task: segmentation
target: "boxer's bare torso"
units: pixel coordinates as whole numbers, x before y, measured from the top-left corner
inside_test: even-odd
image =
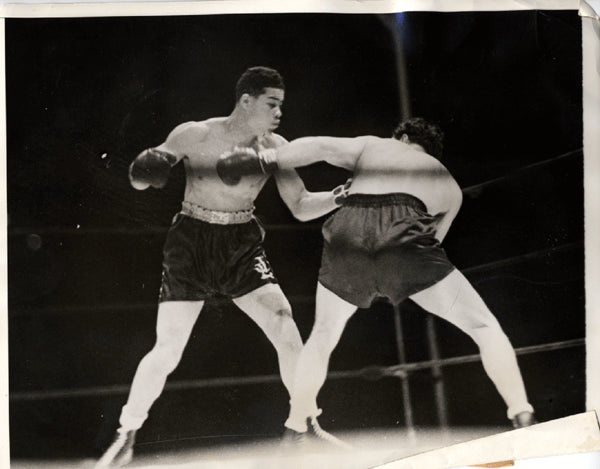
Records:
[[[237,147],[251,147],[257,150],[267,148],[275,148],[285,143],[285,139],[271,132],[267,132],[260,136],[253,136],[232,126],[228,118],[220,117],[202,121],[185,123],[178,126],[158,149],[174,154],[178,159],[182,159],[185,167],[186,181],[184,200],[212,210],[227,211],[251,210],[255,199],[268,179],[268,175],[260,175],[244,176],[237,185],[225,185],[218,176],[216,170],[216,163],[221,155]]]

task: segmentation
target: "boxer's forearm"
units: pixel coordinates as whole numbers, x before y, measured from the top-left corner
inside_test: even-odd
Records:
[[[276,182],[280,195],[296,219],[301,221],[305,221],[317,218],[327,214],[340,206],[347,195],[350,184],[350,180],[343,185],[338,186],[331,191],[315,192],[307,191],[302,180],[294,170],[285,170],[275,173]]]
[[[305,191],[297,202],[294,216],[301,221],[305,221],[318,218],[327,214],[340,206],[336,201],[336,196],[331,192],[311,192]]]

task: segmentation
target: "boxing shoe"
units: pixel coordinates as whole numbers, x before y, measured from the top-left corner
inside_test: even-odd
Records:
[[[531,426],[537,423],[533,413],[528,411],[524,411],[517,414],[513,417],[512,421],[513,427],[517,429],[526,427]]]
[[[344,449],[352,449],[351,445],[348,444],[334,436],[329,433],[321,428],[316,417],[309,417],[307,420],[308,431],[306,432],[312,437],[328,443],[334,446]]]
[[[286,427],[282,437],[281,442],[283,447],[289,447],[294,448],[303,446],[307,440],[307,432],[298,432],[292,429]]]
[[[338,448],[348,450],[352,449],[352,446],[341,440],[321,428],[316,417],[309,417],[307,420],[307,432],[298,432],[287,427],[282,438],[282,443],[286,446],[298,446],[306,444],[310,441],[319,441]]]
[[[117,430],[115,439],[109,448],[105,452],[95,465],[95,469],[111,467],[121,467],[127,465],[133,459],[133,447],[135,443],[136,430],[122,431]]]

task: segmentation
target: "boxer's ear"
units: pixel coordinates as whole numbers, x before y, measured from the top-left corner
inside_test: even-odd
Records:
[[[252,97],[251,96],[249,93],[243,93],[238,102],[245,108],[249,105],[250,102]]]

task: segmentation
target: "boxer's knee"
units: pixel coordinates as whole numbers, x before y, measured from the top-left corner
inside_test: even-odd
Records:
[[[287,320],[293,320],[292,317],[292,312],[291,307],[289,304],[285,304],[276,309],[275,314],[274,313],[275,318],[283,322]]]
[[[453,315],[445,318],[470,335],[484,335],[498,333],[502,333],[501,327],[497,319],[482,300],[480,301],[461,301],[457,302]]]
[[[164,374],[169,374],[177,367],[182,357],[184,346],[175,342],[170,342],[167,340],[158,340],[149,354],[151,358],[153,366],[157,373]]]
[[[496,343],[500,340],[503,341],[508,340],[504,332],[495,317],[491,316],[490,318],[487,317],[480,320],[473,320],[463,329],[475,342],[479,347],[485,347],[487,344]]]
[[[295,322],[293,318],[291,308],[289,307],[283,307],[276,310],[268,322],[268,335],[277,348],[284,348],[290,351],[299,352],[302,346],[302,342]]]

